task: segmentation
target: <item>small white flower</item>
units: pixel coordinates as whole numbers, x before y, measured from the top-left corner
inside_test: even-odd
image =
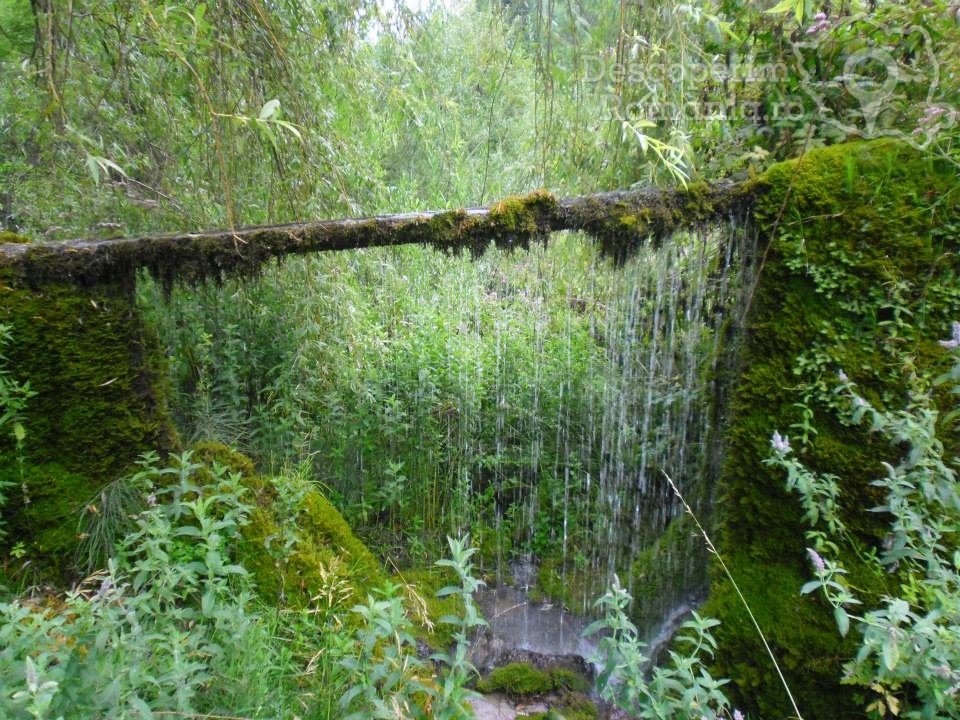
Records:
[[[943,340],[939,341],[940,345],[947,349],[955,349],[960,348],[960,322],[954,321],[952,324],[952,337],[948,340]]]
[[[826,571],[825,563],[821,556],[812,548],[807,548],[808,555],[811,561],[818,573],[822,573]]]
[[[771,440],[771,447],[777,452],[782,455],[788,454],[792,449],[789,442],[789,437],[781,436],[778,431],[774,431]]]
[[[846,373],[842,370],[841,369],[838,373],[838,378],[841,383],[845,383],[849,382],[849,379]]]

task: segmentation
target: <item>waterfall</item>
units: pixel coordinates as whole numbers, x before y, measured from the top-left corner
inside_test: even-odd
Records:
[[[413,527],[438,533],[471,531],[497,581],[507,578],[510,559],[531,558],[540,563],[540,591],[577,611],[586,612],[616,572],[635,598],[634,617],[652,638],[678,609],[695,605],[706,588],[706,549],[665,479],[669,475],[695,513],[708,525],[711,505],[711,472],[715,466],[718,381],[742,299],[749,233],[733,224],[673,234],[657,246],[643,247],[619,267],[597,254],[587,238],[571,235],[552,238],[550,246],[509,253],[494,250],[478,260],[447,258],[443,283],[413,283],[423,295],[410,302],[412,324],[427,323],[409,340],[386,351],[421,353],[414,378],[409,357],[392,358],[401,376],[388,397],[410,402],[406,382],[414,384],[417,401],[453,391],[442,422],[419,422],[411,447],[395,449],[409,479],[442,469],[442,500],[425,504]],[[355,478],[343,477],[335,484],[348,500],[356,490]],[[442,366],[422,355],[425,345],[444,354]],[[427,408],[405,408],[407,417],[421,417]],[[414,454],[432,449],[430,467]],[[356,467],[363,467],[365,453],[361,446]]]
[[[616,574],[636,598],[632,615],[652,638],[664,619],[697,602],[706,584],[706,550],[663,477],[669,474],[700,519],[709,524],[712,483],[721,450],[715,430],[749,270],[752,232],[732,221],[673,234],[617,263],[603,256],[590,237],[558,232],[545,243],[511,251],[491,247],[483,256],[451,255],[420,246],[355,250],[291,260],[256,283],[221,289],[218,313],[190,313],[193,296],[174,295],[178,328],[196,317],[219,317],[217,324],[203,329],[201,348],[213,358],[200,375],[200,390],[181,396],[205,420],[206,388],[221,385],[230,391],[212,399],[222,407],[243,402],[251,451],[284,462],[310,462],[318,480],[365,540],[399,565],[428,565],[444,549],[444,535],[471,532],[482,568],[494,582],[509,580],[511,561],[532,560],[538,571],[533,591],[584,614]],[[215,378],[217,352],[243,347],[250,371],[246,378]],[[257,392],[258,374],[275,378]]]

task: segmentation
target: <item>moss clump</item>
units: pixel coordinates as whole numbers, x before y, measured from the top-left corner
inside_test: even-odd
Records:
[[[555,686],[552,676],[549,672],[539,670],[526,663],[512,663],[493,670],[488,677],[478,682],[477,687],[481,692],[487,693],[501,691],[513,697],[521,697],[544,694],[553,690]]]
[[[522,719],[531,720],[596,720],[599,715],[596,705],[587,697],[580,693],[562,693],[553,707],[545,712],[517,716],[518,720]]]
[[[0,479],[15,482],[5,514],[9,524],[9,541],[25,543],[29,559],[51,580],[68,581],[78,518],[83,507],[104,485],[125,473],[144,450],[171,448],[176,440],[169,421],[162,355],[154,334],[144,324],[127,285],[99,285],[83,289],[61,284],[35,288],[25,287],[8,271],[0,271],[0,322],[11,327],[13,342],[4,348],[8,367],[19,382],[27,381],[37,394],[29,399],[22,418],[26,433],[21,457],[9,437],[0,438]]]
[[[815,597],[799,595],[799,589],[812,575],[805,557],[804,524],[798,499],[785,491],[783,473],[762,463],[771,454],[769,439],[774,429],[788,434],[808,467],[840,476],[845,520],[852,532],[839,551],[861,596],[877,598],[889,589],[895,575],[874,576],[857,558],[881,544],[889,519],[866,510],[878,504],[877,490],[869,482],[884,473],[880,462],[897,454],[861,429],[840,423],[833,386],[841,368],[870,400],[889,409],[904,406],[902,358],[910,355],[916,368],[938,374],[948,360],[935,343],[960,314],[960,265],[955,170],[898,143],[886,141],[843,145],[810,152],[799,160],[776,165],[758,180],[754,218],[769,249],[753,298],[739,361],[741,372],[729,412],[725,460],[717,491],[719,547],[777,654],[803,715],[815,718],[860,715],[863,705],[853,689],[839,685],[843,662],[853,654],[852,640],[841,641],[828,608]],[[762,717],[783,717],[790,714],[788,702],[762,645],[728,581],[716,572],[704,613],[721,619],[714,675],[729,677],[737,690],[736,705]],[[805,448],[797,441],[805,425],[816,429]],[[944,433],[946,447],[956,453],[958,440]]]
[[[367,548],[354,534],[336,508],[310,483],[293,478],[250,478],[246,483],[253,492],[255,506],[250,522],[243,530],[242,563],[253,576],[260,594],[268,601],[295,608],[311,607],[326,610],[349,607],[363,600],[371,588],[382,586],[386,579],[378,562]]]
[[[545,190],[537,190],[525,196],[509,196],[492,205],[489,210],[488,219],[490,234],[508,237],[514,235],[529,236],[544,232],[543,222],[556,210],[557,200],[555,196]]]
[[[527,663],[516,662],[495,669],[485,678],[478,682],[477,689],[483,693],[502,692],[514,698],[519,698],[556,692],[560,700],[557,706],[569,706],[574,707],[588,704],[593,710],[595,718],[596,709],[590,702],[580,702],[585,699],[582,694],[590,691],[590,682],[586,678],[571,670],[560,668],[540,670]]]
[[[509,196],[491,205],[486,214],[461,210],[438,213],[422,224],[425,229],[414,241],[427,243],[443,251],[469,249],[474,257],[480,257],[492,242],[502,248],[527,247],[532,238],[545,238],[554,225],[559,205],[557,198],[545,190],[538,190],[523,196]]]
[[[194,462],[210,467],[216,464],[224,466],[229,472],[238,474],[244,478],[253,478],[255,474],[255,467],[253,461],[245,455],[219,442],[213,441],[200,441],[190,446],[191,458]]]
[[[0,233],[0,245],[5,244],[24,244],[32,242],[28,237],[8,230],[2,230]]]
[[[635,192],[618,192],[566,201],[561,211],[563,227],[582,230],[595,238],[603,254],[622,264],[642,245],[648,242],[657,244],[672,233],[684,228],[695,228],[725,218],[731,214],[741,216],[746,214],[752,203],[754,187],[752,183],[738,185],[727,183],[695,183],[674,191],[647,190]]]
[[[590,682],[583,676],[578,673],[568,669],[560,668],[556,668],[551,671],[552,681],[555,689],[569,691],[575,693],[585,693],[590,691]]]

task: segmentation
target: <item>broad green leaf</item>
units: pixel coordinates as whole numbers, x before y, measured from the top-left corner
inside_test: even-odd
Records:
[[[840,634],[845,637],[849,631],[850,621],[847,612],[841,607],[834,607],[834,615]]]
[[[100,167],[95,157],[88,154],[86,162],[87,167],[96,185],[100,183]]]
[[[884,665],[889,671],[893,671],[899,662],[899,657],[900,653],[898,645],[894,637],[888,637],[886,641],[883,643],[881,653]]]
[[[795,9],[798,0],[782,0],[775,6],[765,11],[768,14],[783,14]]]
[[[261,109],[259,115],[259,119],[265,121],[272,118],[280,107],[280,101],[277,99],[272,99],[265,103]]]

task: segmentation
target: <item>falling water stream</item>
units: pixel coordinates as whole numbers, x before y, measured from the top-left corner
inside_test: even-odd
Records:
[[[545,513],[559,521],[554,528],[560,542],[560,559],[550,570],[559,574],[559,587],[573,590],[558,600],[569,607],[532,602],[525,589],[537,583],[537,568],[523,565],[522,582],[504,583],[505,553],[499,553],[498,584],[479,599],[492,625],[492,634],[522,649],[547,654],[593,655],[594,645],[580,637],[594,600],[617,575],[638,600],[632,614],[655,653],[704,594],[706,583],[706,551],[703,538],[678,521],[684,509],[665,478],[669,475],[694,513],[708,524],[712,499],[711,487],[721,451],[714,431],[722,405],[723,371],[735,351],[733,336],[743,301],[747,269],[743,259],[750,234],[733,228],[714,229],[674,235],[658,247],[644,248],[615,275],[607,304],[590,309],[590,334],[604,351],[592,356],[585,374],[595,382],[586,403],[562,401],[576,392],[572,379],[538,374],[526,421],[538,427],[547,411],[555,414],[553,439],[532,432],[530,467],[536,467],[546,443],[554,461],[549,488],[534,484],[513,502],[527,516],[526,528],[537,528],[536,517]],[[506,359],[500,356],[500,335],[510,329],[498,327],[496,366],[498,409],[516,401],[507,390]],[[495,458],[502,458],[505,448],[514,447],[506,412],[497,413]],[[545,382],[558,382],[560,402],[550,409],[542,406],[538,389]],[[538,358],[547,334],[534,336]],[[510,474],[498,466],[496,478],[503,483]],[[523,546],[536,554],[536,537]],[[504,511],[498,507],[496,527],[504,522]],[[539,298],[533,297],[531,312],[537,312]]]
[[[408,277],[409,268],[384,259],[377,277],[364,280],[368,311],[382,326],[382,345],[363,362],[376,363],[379,396],[369,402],[376,412],[369,434],[320,451],[341,464],[328,483],[340,492],[347,507],[380,508],[379,522],[407,527],[408,540],[417,533],[472,533],[495,591],[509,595],[511,564],[531,556],[536,594],[580,616],[588,617],[599,594],[617,578],[636,598],[632,615],[647,638],[653,639],[703,597],[706,583],[706,552],[703,541],[682,518],[684,509],[667,482],[668,475],[693,511],[708,524],[719,448],[715,429],[744,286],[749,232],[733,224],[680,233],[643,247],[619,267],[596,253],[586,238],[568,235],[551,240],[551,247],[491,253],[477,260],[448,258],[419,271],[443,274],[443,280]],[[410,523],[411,507],[395,505],[387,490],[397,483],[416,498],[420,514]],[[370,459],[376,451],[391,458],[387,474]],[[396,309],[396,293],[402,293],[408,309]]]

